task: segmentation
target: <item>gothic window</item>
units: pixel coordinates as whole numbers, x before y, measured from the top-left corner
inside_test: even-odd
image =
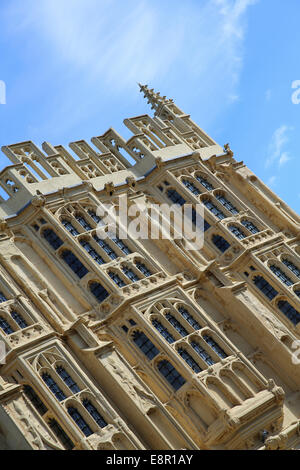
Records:
[[[175,190],[174,189],[170,189],[167,191],[167,195],[170,200],[175,204],[177,204],[181,206],[185,204],[186,202],[184,198]]]
[[[97,215],[95,211],[91,209],[88,209],[88,213],[90,216],[96,223],[100,223],[101,222],[101,218]]]
[[[238,239],[242,239],[246,237],[245,233],[238,227],[233,225],[229,225],[228,228]]]
[[[102,285],[97,282],[94,282],[89,285],[89,288],[92,293],[97,299],[100,303],[101,302],[106,299],[105,298],[109,296],[109,294]]]
[[[187,331],[173,315],[169,313],[168,312],[165,316],[165,317],[171,324],[180,334],[182,336],[187,336],[189,333]]]
[[[89,413],[98,425],[99,427],[103,428],[107,426],[107,424],[103,417],[100,415],[98,411],[88,399],[84,399],[82,402],[84,407],[86,408]]]
[[[212,358],[207,352],[198,342],[192,340],[191,345],[193,348],[197,353],[208,365],[212,365],[214,364],[214,360]]]
[[[26,396],[30,401],[41,416],[45,414],[48,410],[47,408],[44,404],[40,399],[36,393],[32,388],[32,387],[28,385],[24,385],[24,392]]]
[[[199,220],[199,215],[200,217],[200,221],[204,220],[203,221],[203,230],[204,232],[210,228],[210,224],[198,214],[194,208],[192,208],[192,223],[197,227],[199,226],[199,222],[197,225],[197,223]]]
[[[221,220],[227,217],[226,216],[226,215],[216,206],[209,200],[211,199],[202,199],[202,202],[207,208],[209,210],[217,217]]]
[[[87,268],[83,265],[79,259],[69,250],[64,250],[61,255],[62,259],[66,262],[76,275],[80,278],[84,277],[88,272]]]
[[[163,361],[158,362],[157,366],[159,371],[174,389],[177,390],[186,382],[185,380],[174,367],[170,362],[166,360],[161,360]]]
[[[183,179],[181,180],[185,187],[190,190],[193,194],[198,195],[200,194],[200,192],[199,190],[193,183],[186,179]]]
[[[140,279],[135,272],[131,270],[131,269],[127,267],[123,267],[122,270],[125,275],[133,282],[136,282],[140,280]]]
[[[84,218],[84,217],[79,214],[76,214],[75,217],[76,219],[85,230],[88,231],[92,230],[92,228]]]
[[[4,302],[8,300],[2,292],[0,292],[0,303]]]
[[[230,245],[222,236],[218,235],[213,235],[212,240],[215,246],[223,253],[230,247]]]
[[[143,332],[139,331],[135,331],[133,334],[133,341],[146,356],[149,360],[153,359],[158,353],[159,355],[159,351],[155,346]]]
[[[167,342],[171,344],[172,343],[176,340],[175,339],[169,332],[166,327],[163,326],[158,320],[154,319],[153,321],[152,319],[152,324],[167,341]]]
[[[72,225],[72,223],[67,220],[63,219],[61,222],[67,230],[69,232],[74,236],[78,235],[79,233],[76,228]]]
[[[227,355],[223,349],[213,340],[213,338],[207,335],[204,335],[203,338],[205,341],[217,354],[219,356],[222,358],[226,358],[227,356]]]
[[[115,238],[112,239],[112,240],[121,250],[124,254],[130,254],[132,253],[128,246],[120,239],[117,237]]]
[[[295,325],[300,322],[300,314],[289,302],[285,301],[279,301],[277,305],[281,312]]]
[[[5,333],[9,335],[10,334],[14,332],[13,328],[10,325],[3,317],[0,317],[0,327],[3,331]]]
[[[203,177],[198,175],[197,177],[196,175],[196,178],[202,185],[203,186],[209,191],[214,189],[212,185]]]
[[[300,277],[300,269],[293,263],[287,259],[282,259],[282,263],[284,263],[299,279]]]
[[[177,351],[178,353],[184,360],[192,369],[194,372],[198,373],[202,371],[202,370],[197,363],[189,353],[183,348],[179,348]]]
[[[253,280],[253,281],[257,288],[259,288],[264,294],[267,297],[271,300],[278,295],[278,292],[261,276],[256,276]]]
[[[260,232],[260,230],[250,221],[245,219],[241,221],[241,224],[246,228],[253,234]]]
[[[90,244],[90,243],[85,240],[80,240],[80,244],[95,261],[100,265],[105,263],[105,262],[101,256],[96,252]]]
[[[42,235],[46,240],[55,250],[59,248],[59,247],[63,245],[63,241],[60,239],[52,229],[45,229],[42,233]]]
[[[56,371],[70,389],[74,394],[78,393],[80,390],[80,389],[76,383],[68,373],[62,366],[58,366],[57,368],[56,366]]]
[[[239,212],[237,208],[226,198],[221,194],[217,194],[216,197],[217,200],[229,211],[233,214],[238,214]]]
[[[196,330],[202,329],[200,325],[187,310],[183,307],[179,307],[178,310],[178,311],[184,319],[186,319],[191,326]]]
[[[15,311],[13,311],[12,310],[11,315],[14,320],[19,326],[22,329],[27,327],[28,325],[24,319],[20,314]]]
[[[269,266],[271,271],[278,277],[281,281],[282,282],[288,286],[290,286],[294,284],[292,280],[278,267],[276,265],[273,265]]]
[[[42,378],[48,387],[58,400],[61,401],[65,399],[66,399],[66,395],[64,393],[56,383],[52,377],[47,373],[43,373],[42,376]]]
[[[145,266],[145,264],[138,262],[135,263],[135,264],[138,270],[147,277],[152,275],[151,271]]]
[[[74,443],[73,443],[65,432],[54,418],[50,418],[48,422],[50,428],[58,439],[67,450],[72,450],[74,447]]]
[[[76,424],[84,434],[85,436],[89,436],[94,433],[93,432],[81,415],[75,407],[68,407],[68,412],[71,417]]]
[[[113,271],[108,271],[108,274],[111,279],[119,286],[117,287],[122,287],[126,285],[124,281],[120,278],[118,274]]]
[[[116,259],[118,256],[110,246],[110,245],[103,240],[98,237],[99,236],[94,235],[93,237],[98,244],[106,253],[111,259]]]

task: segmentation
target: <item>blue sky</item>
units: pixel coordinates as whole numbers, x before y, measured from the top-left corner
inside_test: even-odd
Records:
[[[6,83],[6,105],[0,104],[0,146],[31,139],[40,146],[43,141],[65,145],[74,140],[87,139],[105,132],[109,127],[113,127],[127,139],[131,136],[122,122],[124,118],[151,112],[138,90],[136,82],[146,83],[171,98],[221,145],[229,142],[237,160],[242,160],[285,201],[296,211],[300,213],[299,152],[300,104],[292,104],[292,94],[298,91],[292,88],[292,83],[300,78],[299,48],[300,44],[300,0],[159,0],[0,0],[0,79]],[[1,155],[0,166],[5,166],[9,161]]]

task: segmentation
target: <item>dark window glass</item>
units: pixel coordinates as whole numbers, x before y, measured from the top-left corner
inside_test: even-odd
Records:
[[[84,218],[83,216],[79,215],[75,215],[75,217],[76,219],[85,230],[88,231],[92,230],[92,228]]]
[[[247,228],[252,234],[255,234],[259,232],[260,230],[250,221],[246,220],[242,220],[241,222],[243,226]]]
[[[168,312],[165,316],[165,317],[171,324],[181,335],[182,336],[187,336],[188,334],[187,330],[186,330],[174,316],[169,313]]]
[[[198,195],[200,194],[200,192],[198,188],[191,182],[189,180],[183,179],[182,178],[182,182],[187,189],[189,189],[193,194]]]
[[[296,290],[294,291],[297,296],[300,297],[300,290]]]
[[[94,235],[93,237],[98,244],[106,253],[111,259],[116,259],[118,256],[110,246],[110,245],[103,240]]]
[[[118,274],[112,271],[109,271],[108,274],[111,279],[120,287],[122,287],[126,285],[124,281],[120,278]]]
[[[298,267],[293,263],[287,259],[283,259],[282,262],[296,275],[299,279],[300,277],[300,271]]]
[[[88,253],[99,265],[104,264],[105,262],[101,256],[96,252],[90,244],[90,243],[84,240],[80,240],[80,244]]]
[[[159,321],[155,319],[156,320],[152,320],[152,324],[167,341],[168,343],[172,343],[176,340],[175,339],[169,332],[166,327],[163,326]]]
[[[279,293],[261,276],[256,276],[253,280],[253,281],[257,288],[258,288],[271,300]]]
[[[202,329],[201,328],[201,326],[193,317],[184,307],[180,307],[179,306],[178,311],[182,316],[182,317],[186,319],[191,326],[196,330]]]
[[[0,303],[4,302],[8,300],[2,292],[0,292]]]
[[[233,225],[229,225],[231,226],[228,226],[228,228],[238,239],[242,239],[246,237],[245,233],[239,228]]]
[[[107,426],[107,424],[103,417],[100,415],[98,411],[88,399],[84,399],[82,402],[84,406],[92,417],[99,426],[99,427],[103,428]]]
[[[140,279],[136,273],[131,270],[131,269],[127,267],[123,267],[122,270],[127,277],[133,282],[136,282],[140,280]]]
[[[280,268],[275,265],[271,265],[270,268],[270,269],[281,281],[282,282],[288,286],[290,286],[294,284],[294,283]]]
[[[142,263],[138,262],[136,264],[137,269],[139,269],[139,271],[140,271],[147,277],[152,275],[151,271]]]
[[[222,236],[218,235],[214,235],[212,238],[212,240],[214,244],[221,252],[225,252],[230,246],[230,245]]]
[[[88,272],[87,268],[83,265],[79,259],[70,251],[68,250],[64,250],[61,255],[62,259],[66,262],[76,275],[80,278],[84,277]]]
[[[222,195],[220,194],[218,195],[216,195],[216,197],[221,204],[229,211],[233,214],[238,214],[239,212],[237,208],[227,199]]]
[[[105,298],[109,296],[109,294],[102,285],[96,282],[94,282],[89,285],[90,290],[95,297],[96,297],[99,302],[102,302]]]
[[[94,210],[88,209],[88,213],[93,220],[97,223],[101,222],[101,218],[98,216]]]
[[[76,408],[72,407],[68,407],[68,412],[69,414],[76,424],[85,435],[85,436],[89,436],[94,433],[93,432]]]
[[[289,302],[285,301],[279,301],[277,305],[278,305],[278,307],[285,316],[295,325],[300,322],[300,314]]]
[[[227,356],[227,355],[223,349],[209,336],[208,335],[204,335],[203,338],[205,341],[221,358],[226,358]]]
[[[62,366],[58,366],[56,369],[56,371],[73,393],[77,393],[81,390],[72,378],[68,373]]]
[[[55,250],[59,248],[59,247],[63,245],[63,242],[56,234],[52,229],[45,229],[42,233],[43,236],[46,240]]]
[[[193,348],[198,354],[208,365],[212,365],[214,364],[214,360],[212,358],[207,352],[200,344],[195,341],[194,340],[191,344],[191,345]]]
[[[154,358],[159,352],[159,351],[143,332],[137,331],[135,331],[133,335],[133,341],[150,360]]]
[[[57,422],[54,418],[53,418],[48,421],[49,426],[54,433],[58,439],[67,450],[72,450],[74,447],[74,443],[73,443],[65,432]]]
[[[213,187],[206,179],[201,176],[196,176],[196,178],[202,185],[203,186],[209,191],[213,189]]]
[[[74,236],[78,235],[79,233],[73,225],[67,220],[62,220],[61,222],[68,231]]]
[[[180,348],[177,350],[179,354],[192,369],[194,372],[198,373],[202,371],[202,370],[197,363],[193,358],[185,349],[181,348]]]
[[[198,217],[196,211],[193,207],[192,210],[192,223],[197,227],[199,227],[201,223],[201,231],[202,229],[202,219],[203,221],[203,230],[204,232],[210,228],[210,224],[198,214]]]
[[[10,334],[14,332],[13,328],[10,325],[3,317],[0,317],[0,327],[4,332],[5,333],[9,335]]]
[[[178,390],[186,381],[173,366],[169,361],[165,360],[159,362],[157,366],[159,371],[165,378],[175,390]]]
[[[22,329],[27,327],[28,325],[24,319],[21,315],[14,311],[12,311],[11,314],[12,317],[16,322]]]
[[[227,217],[226,216],[226,215],[216,206],[208,199],[203,199],[202,202],[207,208],[209,210],[217,217],[221,220]]]
[[[167,191],[167,195],[170,200],[175,204],[177,204],[181,206],[185,204],[186,202],[184,198],[175,190],[168,189],[170,190]]]
[[[128,246],[120,239],[117,237],[115,238],[112,239],[112,240],[121,250],[124,254],[130,254],[132,253]]]
[[[42,378],[48,387],[56,397],[59,401],[66,399],[66,395],[64,393],[56,383],[52,377],[47,373],[43,373],[42,376]]]
[[[31,386],[27,385],[25,385],[24,388],[24,392],[26,396],[30,401],[41,416],[45,414],[48,410],[46,406],[44,404],[40,399],[36,393],[32,388]]]

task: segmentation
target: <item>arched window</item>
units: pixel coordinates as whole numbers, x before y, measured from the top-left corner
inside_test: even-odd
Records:
[[[121,250],[124,254],[130,254],[132,253],[128,246],[120,239],[117,237],[115,238],[112,239],[112,240]]]
[[[213,235],[212,240],[214,244],[220,251],[224,253],[230,246],[230,245],[222,236],[218,235]]]
[[[98,237],[99,236],[94,235],[93,237],[98,244],[106,253],[111,259],[116,259],[118,256],[110,246],[110,245],[103,240]]]
[[[181,206],[185,204],[186,202],[186,201],[177,191],[173,189],[169,189],[167,192],[167,195],[170,200],[175,204],[177,204]]]
[[[212,185],[203,177],[198,175],[197,177],[196,175],[196,178],[202,185],[203,186],[209,191],[214,189]]]
[[[201,326],[185,308],[181,306],[181,307],[178,308],[178,312],[182,315],[183,318],[187,320],[190,325],[196,330],[202,329],[201,328]]]
[[[259,288],[264,294],[267,297],[271,300],[278,295],[278,292],[261,276],[257,276],[255,277],[254,277],[253,281],[257,288]]]
[[[92,282],[94,283],[90,283],[89,288],[92,293],[97,299],[100,303],[101,302],[106,299],[109,295],[109,294],[102,285],[97,282]]]
[[[20,314],[15,311],[13,311],[12,310],[11,315],[14,320],[19,326],[22,329],[27,327],[28,325],[24,319]]]
[[[32,387],[28,385],[24,385],[24,392],[26,396],[30,401],[41,416],[43,416],[48,410],[46,406],[44,404],[40,399],[36,393],[32,388]]]
[[[97,215],[95,211],[91,209],[88,209],[88,213],[93,220],[97,223],[101,222],[101,218]]]
[[[122,268],[122,270],[127,277],[133,282],[136,282],[140,280],[140,279],[136,273],[126,266]]]
[[[271,271],[278,277],[281,281],[282,282],[288,286],[290,286],[294,284],[292,280],[278,267],[276,265],[273,265],[269,266]]]
[[[0,317],[0,327],[3,331],[5,333],[9,335],[10,334],[14,332],[13,328],[10,325],[3,317]]]
[[[122,287],[126,285],[126,283],[120,278],[118,274],[113,271],[108,271],[108,274],[111,279],[119,286],[117,287]]]
[[[76,424],[84,434],[85,436],[89,436],[94,433],[93,432],[81,415],[75,407],[68,407],[68,412],[71,417]]]
[[[80,390],[80,389],[76,383],[68,373],[62,366],[58,366],[57,368],[56,366],[56,371],[70,389],[74,394],[78,393]]]
[[[201,194],[199,190],[193,183],[186,179],[183,179],[181,180],[185,187],[194,194],[197,195]]]
[[[80,240],[80,244],[88,253],[99,265],[104,264],[105,262],[101,256],[96,252],[90,244],[90,243],[85,240]]]
[[[217,217],[221,220],[227,217],[226,216],[217,206],[216,206],[208,199],[202,199],[202,202],[205,206],[209,210]]]
[[[253,234],[255,234],[259,232],[260,230],[250,221],[245,219],[241,221],[241,224],[246,228]]]
[[[213,338],[207,335],[204,335],[203,338],[205,341],[217,354],[219,356],[222,358],[226,358],[227,356],[227,355],[223,349],[213,340]]]
[[[85,230],[88,231],[92,230],[92,228],[84,218],[84,217],[79,214],[76,214],[75,217],[76,219]]]
[[[154,358],[158,353],[159,355],[159,351],[155,346],[143,332],[139,331],[135,331],[133,334],[133,338],[132,336],[134,342],[139,348],[147,357],[150,360]]]
[[[198,364],[188,352],[183,348],[179,348],[177,351],[178,353],[184,360],[192,369],[194,372],[198,373],[202,371],[202,370]]]
[[[0,303],[4,302],[8,300],[2,292],[0,292]]]
[[[166,327],[163,326],[159,321],[155,319],[156,320],[152,320],[152,324],[167,341],[167,342],[171,344],[172,343],[176,340],[175,339],[169,332]]]
[[[78,235],[79,233],[76,228],[72,225],[72,223],[67,220],[63,219],[61,222],[67,230],[69,232],[74,236]]]
[[[161,360],[157,365],[159,371],[175,390],[177,390],[186,382],[185,380],[174,367],[170,362],[166,360]]]
[[[289,302],[285,301],[281,300],[283,301],[279,301],[277,305],[281,312],[295,325],[300,322],[300,314]]]
[[[42,376],[42,378],[48,387],[51,391],[56,397],[59,401],[66,399],[66,395],[64,393],[56,383],[52,377],[47,373],[43,373]]]
[[[151,271],[145,266],[145,264],[138,262],[135,263],[135,264],[137,268],[143,274],[147,277],[152,275]]]
[[[71,450],[74,448],[74,444],[62,428],[54,418],[50,418],[48,422],[49,426],[55,435],[61,443],[67,450]]]
[[[227,199],[221,194],[217,194],[216,197],[221,204],[229,211],[233,214],[238,214],[239,212],[239,210]]]
[[[88,272],[87,268],[83,265],[79,259],[69,250],[64,250],[61,255],[62,259],[66,262],[76,275],[80,278],[84,277]]]
[[[192,340],[191,345],[193,348],[197,353],[208,365],[212,365],[215,363],[211,356],[207,353],[207,351],[197,342]]]
[[[165,317],[170,323],[181,335],[182,336],[187,336],[189,333],[187,331],[173,315],[169,313],[168,312],[165,316]]]
[[[98,411],[88,399],[84,399],[82,402],[84,407],[86,408],[89,413],[98,425],[99,427],[103,428],[107,426],[107,424],[103,417],[100,415]]]
[[[300,277],[300,269],[293,263],[287,259],[282,259],[282,263],[286,265],[299,279]]]
[[[238,227],[233,225],[229,225],[228,228],[238,239],[242,239],[246,237],[245,233],[239,228]]]
[[[52,229],[45,229],[42,233],[42,235],[46,240],[55,250],[59,248],[59,247],[63,245],[63,241],[60,239]]]

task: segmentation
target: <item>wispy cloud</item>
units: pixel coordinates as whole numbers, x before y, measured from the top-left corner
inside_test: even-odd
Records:
[[[284,124],[275,130],[272,136],[271,141],[269,145],[268,157],[266,161],[266,167],[269,167],[273,165],[277,165],[280,167],[292,159],[288,151],[284,150],[284,147],[288,144],[289,140],[289,132],[293,130],[293,127],[288,126]]]

